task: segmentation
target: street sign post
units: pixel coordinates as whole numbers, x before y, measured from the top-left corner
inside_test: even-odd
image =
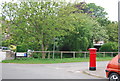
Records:
[[[15,59],[18,58],[20,58],[27,57],[27,53],[22,53],[18,52],[20,53],[17,52],[15,55]]]

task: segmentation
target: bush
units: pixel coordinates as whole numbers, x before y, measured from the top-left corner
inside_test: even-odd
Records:
[[[110,42],[108,43],[107,43],[101,46],[100,51],[103,52],[117,52],[118,50],[118,44],[115,42]]]
[[[28,48],[27,49],[27,45],[23,44],[24,45],[18,45],[17,48],[17,52],[27,52]]]
[[[32,57],[35,58],[42,58],[42,53],[32,53]]]
[[[8,47],[10,45],[11,41],[12,40],[4,40],[6,41],[2,41],[2,46],[4,47]]]

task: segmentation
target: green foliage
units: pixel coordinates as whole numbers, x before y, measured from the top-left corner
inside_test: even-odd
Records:
[[[114,22],[110,23],[110,24],[106,26],[107,33],[109,37],[109,41],[114,42],[118,42],[118,23],[117,22]]]
[[[22,58],[19,60],[5,60],[1,62],[4,63],[14,63],[27,64],[49,64],[53,63],[51,64],[56,63],[65,63],[78,62],[89,62],[89,58],[71,58],[57,59],[33,59],[29,58],[31,59],[27,58],[23,60],[21,60]],[[100,57],[96,59],[98,60],[96,61],[108,61],[112,59],[114,57],[101,57],[103,58]]]
[[[111,23],[110,19],[109,21],[108,18],[96,18],[96,19],[100,24],[100,25],[105,27]]]
[[[84,2],[80,2],[80,3],[75,4],[75,8],[77,8],[77,10],[73,12],[76,13],[84,13],[88,15],[98,22],[100,25],[101,26],[106,26],[111,23],[110,20],[109,21],[107,17],[106,19],[106,15],[109,13],[105,12],[105,11],[103,7],[99,6],[98,6],[94,3],[88,3],[88,4]],[[102,29],[102,28],[101,27],[101,29]]]
[[[118,50],[118,44],[115,42],[110,42],[108,43],[107,43],[101,46],[100,51],[103,52],[117,52]]]
[[[19,4],[15,3],[5,3],[2,5],[3,9],[2,16],[3,14],[4,19],[9,19],[10,21],[8,23],[10,27],[11,37],[15,42],[16,40],[16,45],[21,45],[22,43],[26,43],[31,42],[35,44],[40,45],[39,47],[40,47],[39,49],[44,51],[48,49],[50,43],[51,45],[55,37],[67,35],[67,31],[72,31],[74,30],[73,26],[67,21],[69,21],[73,18],[71,18],[67,15],[63,15],[59,16],[58,13],[59,7],[63,5],[62,4],[61,2],[58,6],[58,2],[42,2],[44,1],[38,2],[29,2],[25,1],[27,2],[20,2]],[[45,58],[45,57],[46,56],[42,57]]]
[[[0,23],[0,48],[2,45],[2,35],[3,37],[2,32],[2,25]],[[1,16],[0,19],[1,21]]]
[[[4,40],[6,41],[2,41],[2,46],[8,47],[10,45],[10,41],[8,40]]]
[[[30,57],[31,58],[24,57],[20,57],[22,58],[17,58],[14,60],[30,60],[35,59]]]
[[[106,40],[108,39],[108,35],[106,35],[106,31],[105,28],[101,27],[97,21],[96,21],[92,18],[87,15],[80,13],[73,13],[75,14],[71,14],[70,17],[74,19],[71,24],[72,25],[74,25],[74,29],[76,29],[72,32],[69,32],[71,33],[67,36],[62,37],[62,40],[61,38],[59,42],[60,46],[60,50],[70,50],[81,51],[79,50],[86,51],[90,45],[91,47],[92,45],[92,41],[90,40]]]
[[[93,18],[94,21],[90,23],[88,23],[89,25],[93,23],[94,23],[93,29],[91,31],[93,30],[93,38],[95,41],[104,40],[102,41],[107,41],[109,37],[108,36],[106,33],[107,32],[105,28],[106,27],[102,27],[108,25],[110,22],[105,16],[108,14],[105,12],[103,7],[99,6],[95,5],[97,4],[91,3],[88,4],[84,2],[81,2],[75,5],[75,8],[77,8],[77,10],[76,14],[77,13],[85,13],[89,15],[89,16]],[[79,12],[78,10],[81,10],[83,12]]]
[[[85,37],[81,39],[81,42],[80,47],[82,51],[87,51],[89,44],[89,42],[87,38]]]
[[[82,2],[75,4],[75,8],[77,8],[77,10],[73,12],[76,13],[85,13],[93,17],[100,18],[106,18],[104,17],[108,14],[104,11],[104,8],[100,6],[98,6],[94,3],[88,3],[88,4],[85,2]]]
[[[7,46],[14,45],[15,44],[14,40],[10,39],[5,39],[7,40],[2,41],[2,46],[9,47]]]
[[[27,52],[28,48],[27,50],[27,45],[23,44],[22,45],[18,45],[17,48],[17,52]]]
[[[42,53],[32,53],[32,57],[35,58],[41,58],[42,57]]]
[[[88,9],[92,14],[92,16],[100,18],[105,18],[105,17],[107,14],[104,9],[103,7],[99,6],[98,6],[94,3],[89,3],[88,5],[87,3]]]
[[[24,1],[26,2],[12,3],[10,2],[2,4],[2,18],[4,22],[3,25],[3,34],[5,34],[5,33],[10,35],[10,39],[3,41],[3,45],[5,46],[14,45],[18,45],[18,51],[25,52],[29,49],[39,51],[43,50],[41,51],[53,50],[54,45],[55,43],[55,50],[74,51],[72,50],[79,51],[87,51],[88,48],[93,46],[93,40],[97,41],[101,40],[106,41],[110,37],[110,41],[111,40],[115,39],[106,34],[107,30],[104,26],[108,25],[109,21],[105,17],[106,13],[103,8],[92,3],[88,4],[83,2],[82,3],[74,4],[70,3],[68,4],[63,2],[55,1],[48,2],[44,1],[38,2],[34,2]],[[39,54],[35,53],[37,54],[34,54],[34,58],[38,58],[42,55],[42,59],[46,57],[46,54]],[[59,54],[55,56],[55,57],[59,57]],[[57,40],[54,39],[58,38],[57,39]]]

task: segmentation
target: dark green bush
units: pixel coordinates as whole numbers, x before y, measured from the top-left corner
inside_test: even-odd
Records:
[[[18,45],[17,48],[17,52],[27,52],[28,48],[27,49],[27,45],[23,44],[24,45]]]
[[[42,58],[42,53],[32,53],[32,57],[35,58]]]
[[[108,43],[107,43],[101,46],[100,51],[103,52],[117,52],[118,50],[118,43],[114,42],[110,42]]]

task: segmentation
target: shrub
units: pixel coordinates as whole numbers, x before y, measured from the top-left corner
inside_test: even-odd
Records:
[[[42,58],[42,53],[33,53],[32,56],[34,58]]]
[[[108,43],[107,43],[101,46],[100,51],[103,52],[117,52],[118,50],[118,44],[115,42],[110,42]]]
[[[2,46],[4,47],[8,47],[10,45],[11,41],[12,40],[4,40],[6,41],[2,41]]]
[[[27,49],[27,45],[23,44],[24,45],[18,45],[17,48],[17,52],[27,52],[28,48]]]

